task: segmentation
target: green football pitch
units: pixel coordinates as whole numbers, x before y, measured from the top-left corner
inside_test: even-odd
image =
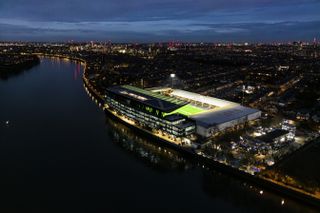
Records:
[[[167,114],[167,115],[174,114],[178,113],[184,115],[189,116],[203,112],[204,112],[207,110],[191,105],[192,104],[188,104],[172,112]]]

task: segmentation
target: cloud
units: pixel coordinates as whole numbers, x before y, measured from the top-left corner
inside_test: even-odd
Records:
[[[0,0],[0,22],[1,26],[0,39],[11,40],[33,40],[37,39],[46,40],[72,39],[76,40],[109,39],[118,41],[131,40],[148,41],[173,39],[186,40],[252,40],[272,40],[289,38],[303,40],[318,36],[315,29],[319,29],[320,13],[320,0],[314,0],[224,0],[120,0],[85,0],[57,0],[53,1],[33,0]],[[312,29],[304,28],[307,23],[319,28]]]
[[[311,39],[316,36],[320,27],[320,21],[310,22],[253,23],[233,24],[206,24],[185,22],[183,27],[178,28],[174,27],[163,27],[161,21],[154,21],[159,23],[155,24],[154,22],[145,23],[137,22],[122,22],[122,24],[113,23],[108,27],[109,23],[91,22],[78,24],[70,23],[65,26],[61,26],[58,28],[48,28],[41,25],[40,23],[36,26],[28,27],[17,25],[0,24],[2,31],[0,35],[0,40],[21,40],[21,39],[33,41],[45,41],[50,40],[55,41],[62,40],[64,41],[73,39],[81,41],[96,40],[111,40],[114,42],[150,42],[176,40],[187,41],[227,42],[234,41],[245,41],[258,42],[262,41],[269,42],[295,40],[301,40],[305,38]],[[133,30],[134,27],[145,26],[146,30]]]
[[[83,21],[128,21],[165,20],[180,19],[200,17],[208,13],[228,13],[228,11],[232,13],[239,11],[245,11],[258,8],[267,11],[271,8],[292,8],[319,4],[319,1],[313,0],[234,0],[144,0],[111,0],[56,0],[52,1],[34,0],[1,0],[0,11],[0,18],[16,18],[25,20],[44,21],[78,22]],[[297,9],[292,12],[300,11]]]

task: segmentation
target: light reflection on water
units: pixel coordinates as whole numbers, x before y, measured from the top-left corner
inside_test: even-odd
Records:
[[[259,193],[261,189],[239,179],[223,174],[180,153],[161,145],[157,142],[135,131],[114,119],[107,117],[85,92],[81,78],[82,66],[75,62],[57,59],[42,58],[40,65],[6,80],[0,80],[0,166],[1,170],[0,183],[4,206],[0,206],[2,213],[19,205],[25,208],[43,208],[45,213],[48,208],[71,206],[70,213],[76,209],[87,210],[97,209],[109,212],[125,212],[142,209],[154,212],[157,208],[159,211],[208,212],[220,211],[225,212],[317,212],[299,203],[285,198],[285,205],[281,206],[283,197],[264,190],[263,196]],[[3,126],[5,120],[10,120],[10,126]]]
[[[154,141],[128,127],[122,123],[106,117],[106,125],[111,127],[113,129],[109,133],[113,139],[113,142],[148,166],[154,169],[169,172],[188,172],[188,170],[199,170],[202,174],[202,183],[201,183],[203,191],[212,198],[224,200],[245,209],[249,208],[249,211],[261,209],[262,206],[267,206],[265,210],[268,213],[271,209],[278,212],[317,212],[316,210],[307,208],[292,200],[265,190],[243,180],[237,179],[221,173],[210,166],[201,164],[195,160],[167,147],[159,144],[159,141]],[[286,199],[285,206],[282,204]]]
[[[107,125],[112,126],[112,131],[109,132],[113,139],[113,141],[126,151],[134,154],[138,158],[142,161],[153,167],[157,169],[168,170],[187,170],[193,168],[195,166],[191,159],[187,159],[187,158],[176,151],[166,147],[158,144],[158,141],[152,141],[142,137],[138,133],[133,131],[122,123],[114,121],[108,117],[106,119]]]

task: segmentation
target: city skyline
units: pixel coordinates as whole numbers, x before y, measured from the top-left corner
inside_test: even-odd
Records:
[[[214,2],[210,1],[177,0],[155,1],[127,1],[122,3],[112,0],[106,1],[96,0],[88,2],[82,1],[63,1],[45,2],[37,0],[28,1],[20,0],[14,2],[5,0],[0,2],[0,25],[1,29],[0,40],[7,41],[11,40],[18,41],[91,41],[89,40],[120,42],[158,42],[174,40],[185,42],[246,42],[281,42],[297,40],[311,41],[319,36],[318,31],[320,27],[320,15],[317,11],[320,7],[320,1],[316,0],[289,1],[287,0],[279,2],[272,0],[257,1],[253,0],[229,1],[218,0]]]

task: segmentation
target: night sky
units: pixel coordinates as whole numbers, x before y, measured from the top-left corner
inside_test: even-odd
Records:
[[[312,41],[314,37],[320,38],[320,0],[50,0],[0,0],[0,40],[45,41],[65,41],[69,40],[82,41],[94,40],[118,42],[138,42],[169,41],[174,40],[183,41],[226,42],[269,42],[301,40]]]

